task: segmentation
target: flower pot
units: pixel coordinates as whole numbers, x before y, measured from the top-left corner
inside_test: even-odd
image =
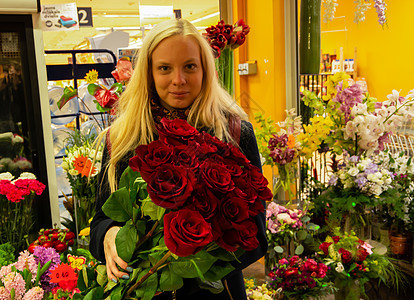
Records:
[[[405,260],[411,263],[413,256],[413,238],[411,234],[409,233],[400,233],[390,232],[389,240],[390,242],[389,246],[390,248],[391,255],[396,258]]]

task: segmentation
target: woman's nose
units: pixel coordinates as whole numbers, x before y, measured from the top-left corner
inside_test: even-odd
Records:
[[[179,70],[178,70],[173,73],[173,82],[171,82],[175,85],[182,85],[186,83],[185,75],[183,71]]]

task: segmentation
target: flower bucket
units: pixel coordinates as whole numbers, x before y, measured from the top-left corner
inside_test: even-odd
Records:
[[[336,278],[335,283],[335,287],[337,287],[337,291],[335,291],[334,296],[335,296],[335,300],[359,300],[360,298],[360,292],[359,281],[355,280],[346,280],[346,282],[345,282],[340,278]]]
[[[389,238],[390,244],[389,244],[391,255],[396,258],[406,260],[411,263],[413,256],[413,238],[411,234],[409,233],[400,234],[391,232]]]

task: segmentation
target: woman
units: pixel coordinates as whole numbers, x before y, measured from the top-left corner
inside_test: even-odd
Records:
[[[122,225],[106,217],[101,209],[111,192],[115,191],[121,174],[128,165],[128,159],[134,155],[134,150],[137,146],[149,143],[155,139],[157,134],[155,126],[164,117],[171,119],[179,118],[187,120],[189,124],[200,130],[205,130],[223,140],[237,143],[238,137],[232,132],[235,126],[229,126],[229,120],[241,120],[240,137],[240,148],[253,165],[261,167],[256,141],[251,124],[246,121],[247,116],[231,97],[219,84],[216,74],[213,54],[210,46],[191,23],[182,19],[165,21],[151,30],[145,38],[135,64],[135,70],[125,91],[119,100],[118,115],[108,134],[110,142],[104,152],[103,162],[107,162],[107,166],[100,179],[101,185],[98,190],[96,214],[91,224],[91,238],[90,251],[99,260],[106,261],[108,278],[116,282],[120,278],[129,278],[128,272],[132,269],[117,254],[115,243],[116,235]],[[267,243],[265,235],[265,215],[260,213],[257,217],[259,248],[245,254],[240,259],[241,263],[235,263],[236,269],[226,277],[225,290],[217,296],[199,288],[194,279],[186,280],[184,285],[176,294],[177,299],[210,299],[214,297],[218,299],[246,299],[243,278],[241,270],[264,255],[267,249]],[[172,299],[171,292],[165,292],[153,299]]]

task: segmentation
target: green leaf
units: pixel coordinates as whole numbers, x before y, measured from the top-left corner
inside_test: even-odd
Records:
[[[197,282],[200,288],[205,289],[209,291],[213,294],[217,294],[221,293],[224,289],[224,287],[221,280],[213,281],[202,281],[198,279],[197,278]]]
[[[211,255],[205,251],[201,251],[197,253],[197,254],[185,257],[179,257],[178,260],[170,262],[171,271],[180,276],[184,278],[194,278],[198,277],[200,272],[203,274],[209,270],[217,258]]]
[[[122,285],[117,285],[115,289],[112,290],[110,296],[112,297],[109,299],[114,300],[121,300],[122,298],[122,289],[123,289]]]
[[[305,240],[308,234],[305,230],[299,230],[301,231],[297,232],[297,238],[300,242],[301,241]]]
[[[94,300],[103,299],[103,297],[104,291],[102,287],[99,286],[94,288],[85,296],[84,300]]]
[[[164,214],[166,209],[159,206],[152,202],[153,201],[149,198],[142,200],[141,211],[143,212],[144,216],[149,216],[151,220],[157,221],[155,220],[161,220]]]
[[[164,268],[161,274],[160,281],[160,289],[164,291],[171,291],[179,289],[183,286],[183,278],[179,276],[170,270],[170,266],[169,266],[165,268]]]
[[[124,171],[121,176],[119,183],[119,188],[126,187],[129,191],[131,188],[135,180],[139,175],[139,172],[136,172],[134,171],[128,166]]]
[[[88,91],[90,95],[94,96],[94,94],[95,94],[97,90],[102,89],[102,87],[101,87],[97,84],[89,84],[87,88]]]
[[[129,194],[128,190],[124,187],[115,191],[108,199],[104,204],[102,208],[103,212],[110,218],[115,221],[122,222],[126,222],[133,217],[132,213],[133,209],[130,201]]]
[[[77,287],[78,289],[79,287],[79,290],[83,292],[83,291],[87,290],[87,287],[84,281],[84,280],[83,276],[78,276]]]
[[[139,236],[144,236],[146,233],[146,221],[144,220],[140,220],[135,223],[137,224],[136,227],[138,235]]]
[[[96,267],[97,277],[97,281],[99,285],[103,286],[108,279],[107,276],[106,266],[104,265],[99,265]]]
[[[295,250],[295,254],[297,255],[301,255],[303,253],[304,249],[303,245],[298,245],[298,246]]]
[[[122,227],[121,228],[117,234],[115,242],[117,248],[118,256],[125,261],[128,262],[130,261],[134,252],[137,241],[137,232],[135,227],[132,223],[128,222],[127,224]]]
[[[204,275],[205,280],[210,281],[216,281],[221,279],[225,276],[231,272],[235,269],[230,263],[226,263],[223,267],[223,265],[218,266],[213,264],[213,265]]]
[[[284,249],[283,248],[279,246],[275,246],[274,249],[275,252],[280,254],[284,252]]]
[[[152,300],[158,288],[158,278],[157,273],[155,273],[150,276],[144,281],[145,287],[144,295],[142,300]]]
[[[89,285],[88,278],[87,270],[85,265],[83,265],[82,268],[81,272],[82,274],[83,280],[85,284],[85,285],[88,289]]]
[[[111,280],[110,279],[104,289],[105,292],[112,290],[114,287],[118,285],[118,283],[116,283]]]

